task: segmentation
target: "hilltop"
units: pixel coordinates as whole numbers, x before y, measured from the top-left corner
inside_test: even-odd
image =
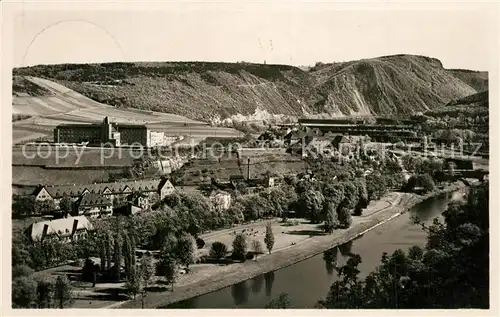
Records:
[[[274,65],[243,63],[175,62],[158,62],[46,65],[14,69],[14,75],[40,77],[52,80],[98,102],[119,107],[171,113],[206,122],[239,116],[250,116],[258,112],[287,115],[296,117],[318,113],[334,115],[348,114],[407,114],[429,110],[446,104],[451,101],[482,91],[487,87],[487,73],[462,70],[446,70],[439,60],[427,57],[408,55],[395,55],[342,63],[319,64],[309,69],[285,65]]]

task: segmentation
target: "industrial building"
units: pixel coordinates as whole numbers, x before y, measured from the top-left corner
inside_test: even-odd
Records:
[[[105,117],[102,123],[98,124],[62,124],[57,126],[54,130],[54,143],[78,143],[87,142],[91,145],[95,145],[112,144],[113,146],[132,145],[140,145],[149,147],[154,146],[164,146],[164,132],[152,132],[144,125],[113,123],[109,121],[108,117]]]

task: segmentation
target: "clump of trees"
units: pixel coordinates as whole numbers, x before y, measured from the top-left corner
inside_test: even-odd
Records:
[[[35,280],[32,275],[14,276],[12,282],[12,302],[13,308],[64,308],[69,306],[73,301],[73,292],[69,280],[63,276],[58,276],[55,281],[43,276]]]
[[[358,267],[362,260],[359,255],[351,254],[346,264],[336,268],[339,280],[333,283],[326,297],[317,304],[324,308],[346,308],[350,309],[365,308],[398,308],[402,309],[423,308],[489,308],[489,190],[488,183],[471,188],[465,202],[453,202],[444,213],[444,222],[435,219],[431,226],[421,225],[427,233],[427,245],[423,248],[414,245],[407,253],[399,249],[391,255],[384,253],[378,268],[363,279],[358,277],[359,271]]]
[[[281,293],[280,295],[275,298],[274,298],[267,304],[265,306],[266,309],[286,309],[290,308],[291,304],[291,300],[289,295],[287,294],[289,293]]]

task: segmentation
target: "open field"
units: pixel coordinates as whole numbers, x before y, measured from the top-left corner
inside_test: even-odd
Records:
[[[216,158],[208,156],[205,158],[192,160],[181,169],[184,176],[184,185],[196,185],[204,182],[203,174],[209,178],[213,177],[221,179],[228,179],[232,175],[240,175],[246,177],[248,165],[247,157],[240,158],[240,166],[238,160],[235,154],[226,153],[221,157],[220,161]],[[250,158],[250,177],[257,177],[267,172],[275,173],[279,175],[296,174],[304,171],[306,163],[300,159],[289,154],[279,154],[277,155],[261,155]]]
[[[29,166],[12,166],[12,183],[20,185],[32,185],[45,184],[58,185],[79,183],[81,184],[107,181],[110,174],[114,174],[120,172],[120,170],[72,170],[45,169],[41,167]]]
[[[13,122],[13,142],[17,143],[27,139],[35,138],[44,135],[52,135],[52,131],[55,126],[66,123],[94,123],[101,122],[106,115],[111,121],[119,123],[140,124],[145,124],[154,131],[162,131],[169,135],[191,135],[205,138],[210,136],[227,137],[233,137],[242,135],[242,133],[234,129],[213,127],[204,122],[192,120],[185,117],[173,114],[127,108],[118,108],[97,102],[55,82],[37,77],[26,76],[25,79],[38,86],[50,91],[50,95],[38,96],[13,96],[13,114],[31,115],[29,119]]]
[[[140,157],[140,153],[127,148],[116,148],[112,149],[83,147],[27,146],[24,149],[20,147],[13,147],[12,152],[12,164],[16,166],[26,165],[31,166],[66,167],[101,167],[105,165],[115,167],[123,167],[132,166],[135,159]]]

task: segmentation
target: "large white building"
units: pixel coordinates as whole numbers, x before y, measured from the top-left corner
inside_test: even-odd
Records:
[[[165,137],[164,132],[160,132],[148,131],[149,135],[148,140],[148,146],[151,147],[164,146],[166,142],[165,141]]]

